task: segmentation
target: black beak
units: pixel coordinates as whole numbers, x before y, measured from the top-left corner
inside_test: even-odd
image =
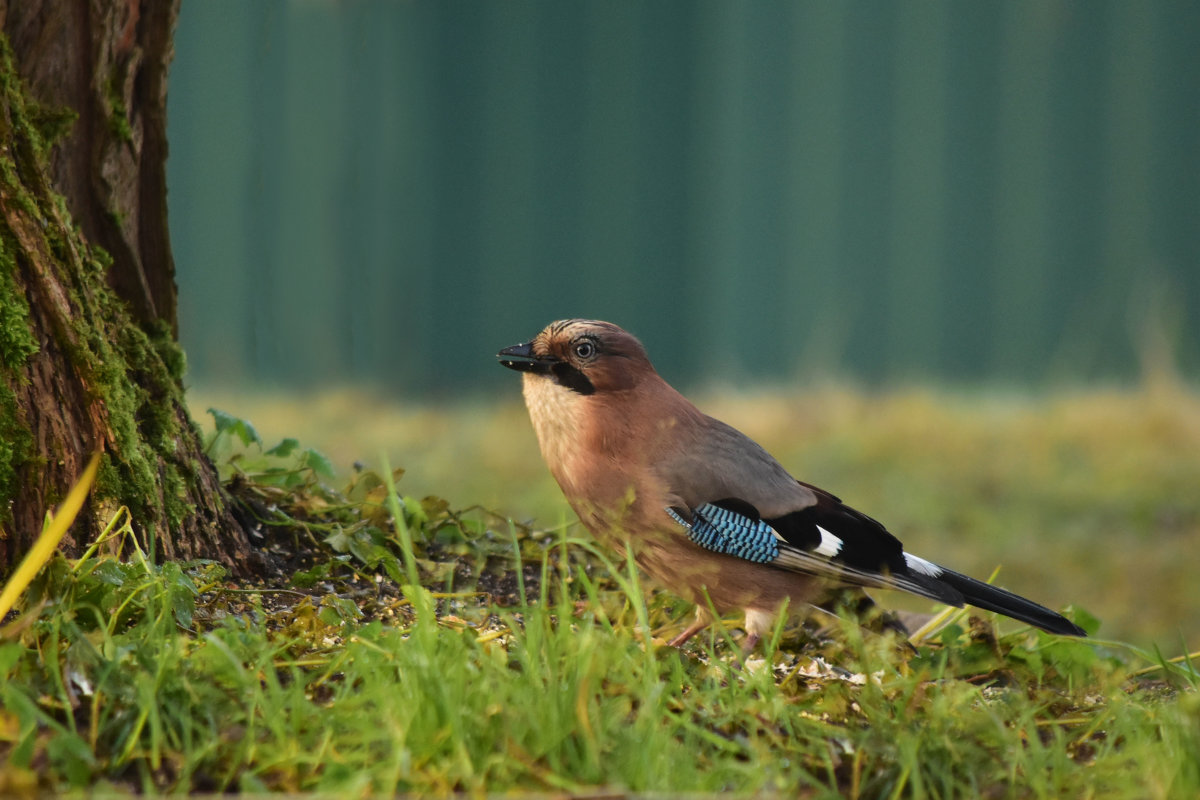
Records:
[[[558,360],[550,356],[542,357],[535,356],[532,351],[532,342],[525,343],[504,348],[497,355],[501,365],[517,371],[544,374],[549,373],[552,367]]]

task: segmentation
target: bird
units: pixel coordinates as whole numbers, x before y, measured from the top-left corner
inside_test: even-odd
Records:
[[[757,442],[729,425],[703,413],[657,373],[639,339],[611,322],[568,318],[549,324],[530,341],[499,350],[499,364],[522,374],[523,396],[543,457],[569,504],[593,537],[623,558],[629,556],[659,585],[696,605],[696,620],[668,643],[678,648],[722,614],[745,613],[743,649],[749,653],[786,607],[788,614],[805,613],[836,587],[897,589],[955,607],[970,605],[1004,615],[1054,634],[1085,637],[1086,631],[1061,615],[1030,600],[907,552],[900,541],[877,520],[843,503],[836,495],[795,478]]]

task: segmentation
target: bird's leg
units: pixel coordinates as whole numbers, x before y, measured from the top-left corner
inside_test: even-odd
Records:
[[[743,660],[750,655],[761,640],[763,633],[770,631],[774,624],[778,611],[770,611],[748,607],[745,612],[745,622],[744,627],[746,634],[742,647]]]
[[[698,606],[696,612],[696,617],[695,621],[669,642],[668,646],[678,648],[695,635],[709,625],[713,621],[710,615],[703,606]]]

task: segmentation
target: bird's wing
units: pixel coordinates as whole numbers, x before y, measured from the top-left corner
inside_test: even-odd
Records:
[[[680,440],[678,450],[659,453],[660,475],[675,498],[665,512],[685,529],[689,539],[706,549],[779,569],[830,578],[845,584],[905,591],[956,607],[969,603],[1050,631],[1086,637],[1084,630],[1060,614],[1022,597],[905,552],[904,546],[878,522],[845,504],[828,492],[793,478],[769,453],[744,434],[707,416],[707,425],[692,427],[692,438]]]
[[[763,519],[751,504],[733,497],[688,508],[667,507],[666,513],[685,529],[690,540],[708,550],[791,571],[830,578],[851,585],[903,590],[957,607],[968,604],[1017,619],[1052,633],[1085,637],[1087,632],[1061,615],[1020,596],[904,552],[898,541],[874,520],[846,506],[831,495],[809,486],[821,500],[818,504],[775,519]]]
[[[686,457],[667,459],[665,478],[682,504],[673,504],[665,511],[687,531],[688,538],[706,549],[777,568],[834,579],[849,585],[898,589],[958,607],[968,604],[1006,615],[1055,633],[1086,636],[1083,630],[1055,612],[1022,597],[905,552],[901,542],[874,519],[842,503],[839,498],[815,486],[794,480],[764,449],[734,429],[713,419],[699,448],[694,441]]]
[[[705,548],[781,568],[832,578],[852,585],[899,588],[954,605],[962,605],[961,593],[930,577],[928,563],[905,554],[900,542],[875,520],[842,504],[838,498],[814,486],[797,481],[758,444],[734,428],[710,417],[704,417],[702,424],[691,427],[692,437],[680,440],[678,450],[659,454],[658,463],[665,482],[679,502],[670,514],[687,528],[689,537]]]
[[[667,513],[686,530],[690,540],[709,550],[782,569],[829,578],[842,583],[870,587],[901,589],[951,605],[963,606],[963,594],[930,573],[941,568],[905,553],[898,546],[899,560],[891,558],[891,545],[896,539],[881,528],[882,537],[858,530],[846,540],[825,526],[816,523],[816,505],[778,519],[764,520],[751,504],[736,498],[725,498],[690,509],[668,508]],[[837,527],[843,531],[854,524],[842,519]]]

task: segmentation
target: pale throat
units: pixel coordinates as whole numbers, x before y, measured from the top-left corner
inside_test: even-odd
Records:
[[[543,376],[527,374],[523,375],[523,395],[543,456],[551,470],[558,477],[561,470],[567,468],[573,454],[579,452],[582,431],[583,397]]]

